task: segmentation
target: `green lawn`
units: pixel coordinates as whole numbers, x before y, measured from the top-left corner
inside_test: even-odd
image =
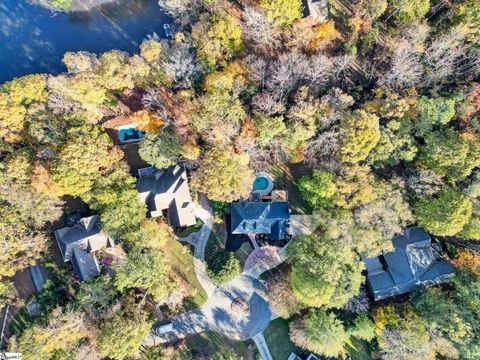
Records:
[[[352,357],[352,359],[357,360],[371,360],[372,358],[369,349],[368,343],[362,340],[352,337],[347,343],[345,346],[345,349],[348,355]]]
[[[208,263],[208,259],[215,255],[218,252],[224,250],[224,245],[221,239],[212,231],[206,245],[205,250],[205,258]]]
[[[299,164],[295,164],[283,165],[279,164],[273,166],[269,172],[274,178],[275,184],[275,188],[279,190],[284,190],[288,191],[288,197],[293,214],[312,214],[312,209],[306,201],[302,197],[296,183],[300,177],[310,174],[311,172],[305,165]]]
[[[10,330],[12,335],[17,336],[21,335],[27,326],[31,319],[25,307],[23,307],[14,315],[10,323]]]
[[[197,223],[195,225],[186,227],[178,227],[174,228],[174,231],[175,235],[181,238],[185,238],[186,237],[192,233],[197,232],[202,228],[203,222],[199,219],[197,219]]]
[[[279,318],[272,321],[264,332],[264,335],[272,356],[274,360],[286,360],[293,351],[298,355],[302,354],[302,350],[297,347],[290,341],[289,336],[289,321],[281,318]]]
[[[211,332],[207,333],[202,333],[186,339],[186,347],[192,355],[206,359],[211,358],[213,354],[219,352],[224,353],[227,351],[234,351],[238,356],[238,358],[243,358],[245,360],[253,360],[252,352],[248,347],[247,342],[236,341],[230,340],[218,334]]]
[[[194,269],[194,265],[192,252],[187,245],[183,245],[178,241],[172,238],[168,238],[168,239],[163,246],[163,250],[166,256],[172,265],[187,281],[191,285],[193,289],[187,310],[190,308],[195,308],[202,305],[207,299],[207,295],[197,279]]]

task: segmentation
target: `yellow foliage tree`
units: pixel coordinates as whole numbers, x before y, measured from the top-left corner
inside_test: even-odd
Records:
[[[151,112],[147,110],[141,110],[136,112],[135,112],[130,116],[130,120],[137,125],[137,129],[147,132],[155,132],[159,131],[161,127],[165,124],[165,119],[156,116]]]
[[[478,276],[480,276],[480,254],[479,254],[473,250],[467,249],[462,249],[458,251],[456,258],[455,257],[452,261],[456,267],[460,267],[460,268],[464,267],[468,269],[473,273]]]
[[[253,180],[253,173],[249,166],[249,156],[243,153],[237,154],[232,147],[224,148],[216,147],[207,151],[197,171],[192,175],[191,184],[193,188],[206,194],[209,199],[217,201],[230,202],[246,196],[250,193]]]
[[[269,21],[281,27],[285,27],[291,24],[296,20],[302,18],[302,4],[301,0],[261,0],[259,3],[260,8],[266,12],[267,18]]]
[[[369,153],[377,144],[380,138],[380,132],[379,119],[376,115],[368,113],[361,109],[357,109],[351,114],[342,119],[341,126],[343,133],[343,140],[339,155],[340,161],[354,163],[360,161],[365,160]]]
[[[312,49],[316,49],[323,44],[327,43],[336,39],[340,37],[340,33],[336,30],[333,19],[326,22],[315,26],[312,30],[313,34],[312,33],[312,38],[309,43],[309,47]]]

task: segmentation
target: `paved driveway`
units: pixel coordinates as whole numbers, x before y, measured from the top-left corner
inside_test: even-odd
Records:
[[[271,317],[271,313],[268,305],[267,290],[264,283],[252,277],[242,274],[227,284],[217,287],[212,295],[202,307],[179,316],[172,320],[173,330],[165,334],[159,334],[156,326],[144,343],[145,346],[177,340],[186,336],[206,331],[213,331],[235,340],[247,340],[262,332],[267,327]],[[233,299],[242,298],[248,305],[248,312],[242,316],[235,314],[231,307]]]
[[[248,272],[241,274],[227,284],[218,285],[209,278],[204,263],[205,248],[210,234],[214,219],[212,208],[205,197],[200,196],[200,205],[195,206],[195,213],[204,223],[200,231],[181,240],[191,243],[194,247],[194,265],[197,278],[208,294],[208,299],[202,307],[176,317],[171,322],[171,330],[161,335],[161,325],[157,324],[143,342],[143,346],[152,346],[162,343],[174,341],[195,334],[208,331],[213,331],[233,340],[245,340],[253,338],[258,339],[262,354],[269,354],[267,344],[259,340],[263,339],[262,331],[267,327],[272,316],[269,306],[266,284],[258,279],[259,274],[278,264],[263,264],[253,268]],[[232,308],[232,302],[237,299],[241,299],[248,304],[248,309],[244,312],[236,313]],[[284,248],[279,258],[278,263],[286,259]],[[267,355],[266,360],[271,359]]]

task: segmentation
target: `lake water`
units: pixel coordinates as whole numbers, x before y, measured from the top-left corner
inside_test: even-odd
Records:
[[[160,37],[164,37],[163,24],[171,21],[168,16],[161,11],[156,0],[122,0],[117,4],[107,4],[88,12],[83,12],[71,14],[55,13],[49,10],[24,0],[0,0],[0,83],[16,77],[32,73],[59,73],[66,70],[61,61],[64,53],[68,51],[86,51],[99,53],[113,49],[119,49],[132,53],[137,51],[139,45],[146,35],[156,32]]]

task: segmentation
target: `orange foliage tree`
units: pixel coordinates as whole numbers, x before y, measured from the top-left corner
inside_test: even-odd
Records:
[[[478,276],[480,276],[480,254],[479,254],[473,250],[467,249],[462,249],[458,251],[456,258],[452,260],[453,264],[457,267],[470,269],[469,270],[473,273]]]
[[[159,131],[161,127],[165,124],[165,119],[163,119],[158,116],[154,115],[151,111],[145,110],[141,110],[133,113],[130,117],[131,122],[137,125],[137,129],[147,132],[155,132]]]

